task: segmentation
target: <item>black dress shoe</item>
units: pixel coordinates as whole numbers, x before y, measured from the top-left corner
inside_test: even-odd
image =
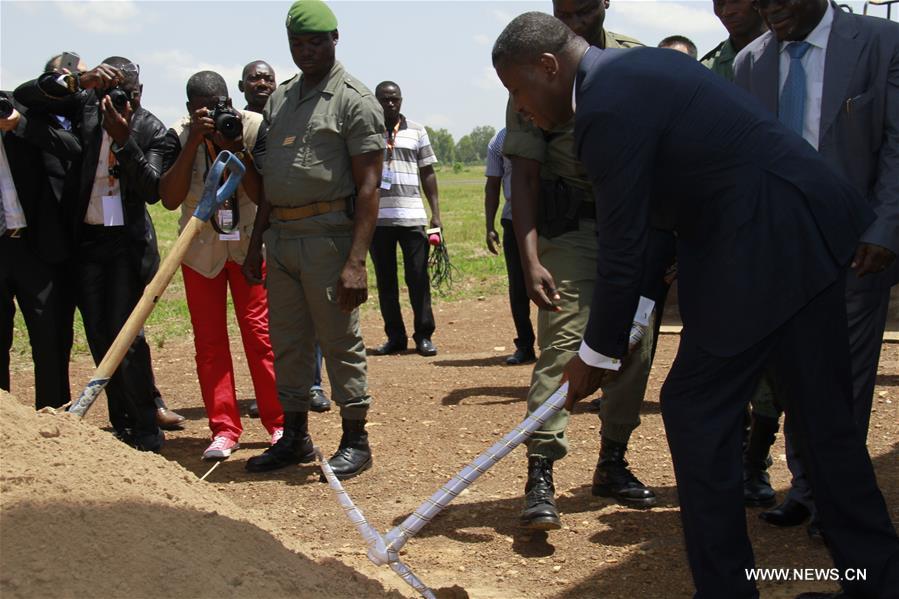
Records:
[[[766,522],[775,526],[784,527],[798,526],[808,520],[811,515],[810,510],[802,504],[794,500],[787,498],[779,505],[772,509],[760,513],[759,517]]]
[[[437,355],[437,349],[433,344],[430,339],[425,338],[420,340],[416,342],[416,351],[419,355],[427,357],[433,356]]]
[[[520,365],[530,363],[536,361],[536,356],[533,349],[524,349],[518,348],[514,353],[505,360],[506,365]]]
[[[251,418],[259,418],[259,412],[257,400],[253,400],[250,405],[248,409],[248,416]]]
[[[394,354],[406,351],[409,342],[405,339],[401,340],[397,339],[389,339],[380,346],[370,349],[370,353],[377,356]]]
[[[539,456],[530,456],[528,462],[528,478],[525,489],[525,507],[520,516],[519,522],[521,527],[533,530],[543,531],[561,529],[561,524],[554,497],[553,469],[553,461]]]
[[[331,403],[324,391],[320,388],[315,388],[311,390],[310,397],[310,410],[319,413],[330,411],[331,407]]]

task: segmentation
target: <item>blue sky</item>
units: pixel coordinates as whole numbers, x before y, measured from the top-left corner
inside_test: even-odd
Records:
[[[213,69],[223,75],[238,106],[237,82],[242,68],[250,60],[263,59],[273,64],[280,82],[296,73],[288,51],[284,22],[290,2],[204,1],[187,2],[127,0],[116,1],[66,2],[1,0],[0,5],[0,89],[10,89],[40,73],[47,58],[64,50],[78,51],[90,68],[109,55],[123,55],[140,64],[144,89],[143,105],[169,126],[185,113],[184,85],[188,76],[200,70]],[[372,88],[385,78],[398,82],[404,91],[404,115],[435,128],[447,128],[457,139],[479,125],[502,126],[506,95],[491,66],[489,52],[497,35],[514,16],[529,10],[551,11],[551,1],[419,1],[341,0],[330,2],[339,22],[340,39],[336,55],[350,72]],[[670,34],[683,34],[693,39],[702,55],[727,36],[712,11],[712,0],[679,1],[613,0],[606,19],[606,28],[638,38],[649,46]],[[862,3],[851,2],[858,13]],[[874,14],[885,14],[883,9],[873,9]]]

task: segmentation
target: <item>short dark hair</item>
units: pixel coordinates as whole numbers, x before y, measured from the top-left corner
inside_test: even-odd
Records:
[[[103,60],[102,63],[123,70],[126,77],[126,81],[136,82],[139,78],[139,67],[129,59],[121,56],[112,56]]]
[[[530,64],[536,61],[539,56],[545,53],[557,54],[569,45],[576,36],[564,23],[552,16],[541,12],[532,11],[520,15],[507,25],[494,44],[492,52],[492,61],[495,68],[504,63]]]
[[[46,62],[44,70],[45,73],[55,71],[58,67],[61,62],[62,54],[57,54],[52,57]]]
[[[191,76],[188,80],[186,86],[186,90],[188,101],[191,101],[196,98],[215,97],[228,97],[228,92],[227,85],[223,77],[219,74],[213,71],[201,71]]]
[[[266,61],[259,59],[261,60],[255,60],[245,65],[242,71],[241,80],[245,79],[249,70],[254,66],[260,64],[267,66],[272,72],[274,75],[274,69]]]
[[[399,85],[392,81],[386,80],[378,84],[375,89],[375,95],[377,96],[383,89],[391,87],[395,87],[400,94],[403,94]]]
[[[673,35],[665,38],[658,44],[658,48],[669,48],[675,45],[682,45],[687,48],[690,56],[695,59],[698,57],[698,53],[697,48],[693,41],[686,37],[681,35]]]

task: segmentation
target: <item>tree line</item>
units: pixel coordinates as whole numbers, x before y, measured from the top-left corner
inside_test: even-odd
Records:
[[[497,131],[491,126],[477,126],[468,134],[463,136],[456,142],[450,132],[444,128],[435,130],[430,127],[425,127],[432,146],[438,160],[444,164],[451,165],[458,163],[470,164],[475,163],[483,163],[487,153],[487,144]]]

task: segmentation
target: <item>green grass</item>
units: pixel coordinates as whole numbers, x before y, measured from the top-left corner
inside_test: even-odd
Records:
[[[451,168],[438,169],[438,183],[444,236],[453,265],[457,268],[452,288],[433,292],[433,304],[504,292],[506,283],[503,259],[488,252],[484,242],[485,236],[483,206],[484,170],[482,166],[470,166],[455,174]],[[148,340],[155,351],[161,351],[168,343],[192,339],[192,333],[181,274],[179,269],[145,325]],[[160,253],[164,258],[177,237],[179,211],[169,211],[157,204],[149,208],[159,239]],[[13,354],[21,359],[30,359],[30,347],[21,314],[17,313],[14,326]],[[376,281],[370,260],[368,264],[370,299],[362,308],[365,318],[380,318],[377,309]],[[87,354],[88,350],[80,315],[76,314],[74,355]],[[403,306],[408,306],[407,293],[404,286],[401,290]],[[398,272],[402,273],[401,252],[398,252]],[[236,323],[232,318],[230,324],[232,334],[236,334]]]

